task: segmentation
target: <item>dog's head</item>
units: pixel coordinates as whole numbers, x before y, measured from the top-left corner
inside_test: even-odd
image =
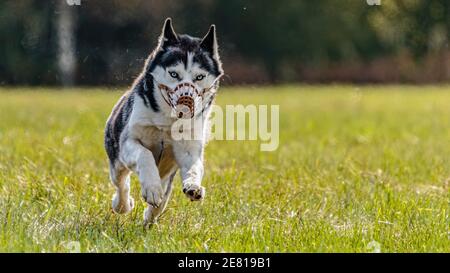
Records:
[[[150,58],[146,72],[153,77],[156,92],[155,96],[161,103],[165,103],[169,106],[162,109],[168,109],[178,117],[192,117],[200,111],[210,103],[209,101],[218,87],[219,79],[223,72],[221,62],[219,58],[215,27],[212,24],[207,34],[202,38],[196,38],[185,34],[181,35],[176,34],[172,26],[172,22],[169,17],[164,24],[158,45]]]

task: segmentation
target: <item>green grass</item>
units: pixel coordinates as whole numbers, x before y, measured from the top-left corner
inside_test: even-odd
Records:
[[[174,194],[158,225],[147,231],[142,226],[143,203],[136,177],[132,182],[132,195],[139,201],[131,215],[116,215],[111,212],[111,199],[114,189],[108,178],[107,162],[102,143],[104,123],[120,93],[96,89],[77,89],[66,92],[29,88],[0,90],[0,252],[65,252],[67,242],[78,241],[83,252],[351,252],[371,252],[370,241],[379,242],[382,252],[450,252],[449,229],[450,163],[450,87],[366,86],[286,86],[273,88],[222,88],[217,104],[280,104],[280,146],[276,152],[260,152],[258,141],[214,141],[207,145],[204,181],[208,196],[202,203],[191,202],[182,194],[180,179],[176,179]]]

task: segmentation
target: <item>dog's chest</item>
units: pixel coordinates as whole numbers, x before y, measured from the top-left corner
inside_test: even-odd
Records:
[[[159,170],[161,178],[165,177],[171,173],[176,163],[174,157],[172,149],[172,140],[170,136],[170,129],[164,127],[148,126],[134,126],[132,129],[132,136],[140,141],[141,144],[152,152],[157,166]]]
[[[171,144],[170,127],[169,128],[154,126],[148,126],[136,125],[132,127],[131,133],[132,137],[139,140],[141,144],[148,148],[148,149],[153,150],[155,146],[159,147],[163,143],[167,145]]]

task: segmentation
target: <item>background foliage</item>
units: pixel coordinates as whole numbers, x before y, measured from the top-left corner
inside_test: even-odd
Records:
[[[368,82],[441,82],[450,80],[450,56],[448,46],[450,26],[450,2],[446,0],[381,0],[381,5],[368,5],[365,0],[313,1],[285,0],[281,1],[261,0],[256,1],[240,0],[201,0],[179,1],[167,0],[91,1],[81,0],[81,5],[68,6],[64,0],[43,1],[35,0],[1,1],[0,6],[0,84],[60,84],[61,78],[57,63],[58,49],[57,28],[62,8],[68,8],[73,15],[76,67],[74,74],[76,84],[92,85],[103,84],[129,84],[141,68],[143,61],[155,45],[163,20],[168,16],[173,17],[177,32],[203,36],[211,23],[217,24],[223,58],[228,76],[224,82],[229,84],[252,83],[268,83],[292,81],[322,82],[337,81]]]

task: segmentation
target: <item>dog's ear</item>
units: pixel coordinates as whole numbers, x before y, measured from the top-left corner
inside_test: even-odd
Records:
[[[160,47],[165,48],[172,45],[176,44],[178,41],[178,37],[174,30],[172,26],[172,22],[171,18],[167,18],[164,23],[164,24],[160,38],[159,45],[160,43]]]
[[[214,24],[212,25],[211,25],[208,32],[204,37],[201,42],[201,48],[209,52],[214,56],[217,57],[218,55],[218,48],[216,36],[216,29]]]

